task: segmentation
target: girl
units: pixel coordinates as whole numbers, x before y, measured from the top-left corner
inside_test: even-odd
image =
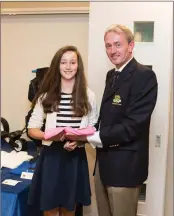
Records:
[[[77,204],[86,205],[90,205],[91,201],[90,196],[91,196],[90,189],[89,177],[87,159],[84,145],[81,147],[77,145],[79,143],[65,140],[63,133],[58,135],[49,140],[44,140],[44,132],[40,131],[43,125],[43,121],[46,117],[45,129],[69,126],[75,128],[83,128],[90,125],[93,126],[97,121],[97,110],[95,96],[94,94],[87,86],[85,78],[83,62],[80,54],[76,47],[72,46],[67,46],[58,50],[52,60],[49,70],[46,74],[38,93],[33,101],[33,107],[34,109],[28,124],[28,131],[30,136],[36,139],[42,140],[43,147],[39,158],[37,162],[37,166],[33,177],[28,199],[29,205],[39,205],[40,209],[44,211],[44,216],[55,216],[59,213],[60,216],[74,216]]]

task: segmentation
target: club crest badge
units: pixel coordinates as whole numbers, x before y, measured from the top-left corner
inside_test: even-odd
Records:
[[[113,103],[111,104],[117,105],[121,105],[121,99],[120,95],[115,95],[113,99]]]

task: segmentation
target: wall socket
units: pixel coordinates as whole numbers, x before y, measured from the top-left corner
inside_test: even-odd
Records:
[[[161,135],[156,135],[155,147],[161,147]]]

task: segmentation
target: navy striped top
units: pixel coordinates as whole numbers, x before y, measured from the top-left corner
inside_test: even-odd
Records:
[[[59,112],[57,112],[56,127],[66,127],[79,128],[80,126],[82,117],[76,117],[72,116],[74,115],[72,104],[71,98],[72,100],[72,94],[62,93],[61,94],[61,98],[59,106]]]

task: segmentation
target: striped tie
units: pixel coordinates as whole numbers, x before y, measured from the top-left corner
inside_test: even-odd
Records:
[[[119,71],[114,71],[112,81],[112,87],[116,86],[115,85],[116,80],[119,79],[119,74],[120,76],[119,72],[120,73]]]

